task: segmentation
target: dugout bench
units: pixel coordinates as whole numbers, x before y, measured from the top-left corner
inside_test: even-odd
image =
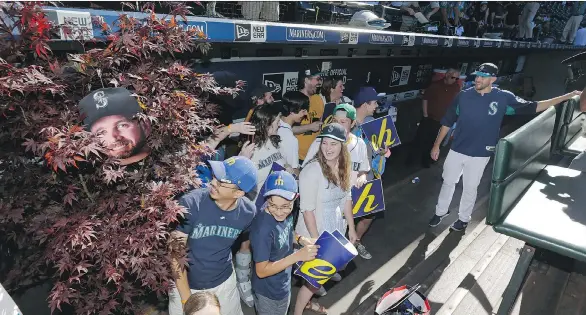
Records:
[[[486,222],[498,232],[526,242],[514,271],[511,281],[504,293],[497,315],[504,315],[509,313],[522,286],[536,249],[543,249],[581,261],[586,261],[586,173],[554,165],[552,162],[561,158],[571,159],[586,149],[586,141],[582,131],[585,115],[579,111],[579,96],[555,107],[550,108],[508,136],[500,140],[496,149],[491,186],[489,205]]]

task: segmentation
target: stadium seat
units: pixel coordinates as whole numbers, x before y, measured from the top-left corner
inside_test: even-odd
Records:
[[[569,179],[573,176],[583,177],[580,172],[555,166],[549,166],[552,140],[556,126],[563,127],[563,123],[570,126],[577,117],[573,110],[576,100],[568,101],[572,113],[566,108],[562,108],[561,123],[556,124],[556,108],[551,108],[508,136],[500,140],[497,146],[493,170],[488,213],[486,223],[492,225],[495,231],[524,241],[528,244],[549,250],[571,258],[586,261],[586,224],[582,224],[585,216],[571,218],[571,210],[579,208],[580,204],[570,206],[565,203],[586,203],[579,187],[573,187],[577,179]],[[548,203],[531,204],[532,200],[537,201],[544,198],[544,193],[547,189],[552,191],[547,196]],[[571,201],[562,199],[565,192],[572,196]],[[582,204],[582,209],[586,208],[586,204]],[[557,202],[556,197],[563,201]],[[565,227],[572,230],[570,233]]]

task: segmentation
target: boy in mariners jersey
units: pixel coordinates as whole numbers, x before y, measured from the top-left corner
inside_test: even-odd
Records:
[[[242,315],[242,310],[232,260],[231,248],[241,233],[249,228],[256,213],[256,205],[243,195],[256,187],[257,175],[256,167],[248,158],[238,156],[229,158],[222,162],[218,161],[209,161],[213,176],[212,180],[206,188],[195,189],[179,199],[179,204],[187,209],[184,222],[172,233],[172,237],[185,243],[188,248],[189,270],[182,269],[176,258],[172,256],[172,265],[175,271],[179,276],[176,282],[176,287],[169,293],[169,315],[183,315],[183,306],[192,293],[200,291],[209,291],[216,294],[220,303],[222,315]]]
[[[278,171],[269,175],[265,182],[265,202],[260,211],[255,218],[251,227],[250,237],[254,260],[252,280],[252,288],[254,292],[255,306],[258,315],[286,315],[290,301],[291,293],[291,273],[292,265],[299,261],[306,261],[313,260],[317,254],[318,246],[312,244],[316,241],[295,235],[295,242],[304,247],[297,252],[293,252],[293,238],[294,234],[292,210],[294,201],[298,195],[298,189],[296,180],[291,174],[285,171]]]

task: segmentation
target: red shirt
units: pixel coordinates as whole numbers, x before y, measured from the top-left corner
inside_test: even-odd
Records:
[[[425,91],[423,100],[427,100],[428,105],[427,110],[428,116],[434,120],[439,122],[441,120],[452,103],[457,94],[460,92],[460,85],[456,82],[449,85],[445,83],[443,79],[432,83]]]

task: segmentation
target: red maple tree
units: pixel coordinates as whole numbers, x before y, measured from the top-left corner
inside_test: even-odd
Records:
[[[48,300],[52,311],[68,304],[79,314],[123,314],[136,312],[136,302],[155,296],[162,300],[174,280],[170,270],[168,236],[184,210],[174,199],[177,194],[200,184],[194,171],[203,154],[210,154],[200,141],[217,126],[213,104],[207,103],[209,93],[237,93],[239,89],[217,87],[211,75],[194,72],[188,62],[191,53],[198,50],[205,52],[209,47],[196,29],[183,27],[189,7],[175,3],[167,16],[154,14],[154,5],[147,3],[141,8],[131,8],[145,13],[144,19],[121,13],[116,23],[117,31],[111,32],[108,25],[99,25],[107,36],[107,41],[80,44],[96,47],[77,54],[56,54],[51,49],[51,34],[59,27],[71,30],[69,25],[52,26],[41,9],[42,2],[3,3],[0,21],[0,192],[0,280],[6,288],[16,293],[36,284],[49,281],[53,286]],[[105,149],[97,138],[83,128],[77,104],[89,92],[102,87],[124,87],[133,92],[144,112],[139,118],[151,122],[153,131],[147,141],[153,152],[138,165],[121,166],[116,160],[105,155]]]

